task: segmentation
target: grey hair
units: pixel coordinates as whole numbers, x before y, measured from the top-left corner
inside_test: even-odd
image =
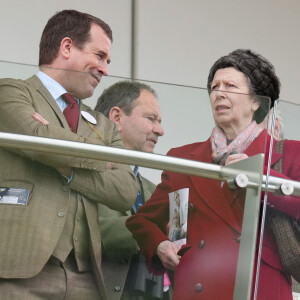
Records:
[[[97,103],[94,110],[98,111],[102,113],[107,117],[109,117],[109,113],[112,107],[116,106],[122,109],[126,115],[130,115],[135,105],[134,101],[139,97],[142,90],[146,90],[153,94],[157,99],[157,95],[153,88],[146,84],[138,82],[130,81],[121,81],[114,84],[108,88],[104,90],[102,94],[98,99]]]

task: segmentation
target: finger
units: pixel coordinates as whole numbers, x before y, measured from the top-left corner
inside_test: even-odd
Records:
[[[111,162],[106,162],[105,167],[107,169],[111,170],[113,166],[113,163]]]
[[[226,160],[225,165],[229,165],[234,163],[237,161],[235,160]]]
[[[175,271],[175,270],[177,267],[180,261],[180,258],[177,256],[173,256],[175,257],[168,257],[168,260],[164,261],[163,262],[163,266],[164,264],[165,268]]]
[[[34,119],[44,125],[48,125],[50,123],[39,114],[35,112],[32,116],[33,118]]]

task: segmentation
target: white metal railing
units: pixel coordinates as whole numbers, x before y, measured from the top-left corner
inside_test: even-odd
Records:
[[[262,166],[264,159],[263,153],[258,155],[228,166],[224,167],[217,165],[179,158],[111,147],[70,141],[23,135],[13,134],[0,132],[0,146],[8,148],[16,148],[24,150],[53,153],[107,161],[146,167],[154,169],[165,170],[224,181],[226,181],[232,188],[239,187],[247,188],[240,246],[237,268],[234,295],[233,300],[249,300],[251,296],[252,286],[252,275],[254,263],[257,235],[257,227],[259,218],[260,196],[261,189],[265,189],[269,191],[300,195],[300,183],[275,177],[269,177],[262,175],[257,166]]]
[[[232,185],[239,187],[257,188],[259,184],[256,179],[258,177],[252,172],[248,172],[245,170],[241,170],[230,167],[224,167],[217,165],[179,158],[124,149],[112,147],[70,141],[23,135],[0,132],[0,145],[4,147],[9,147],[42,152],[49,152],[57,154],[62,154],[88,158],[127,164],[133,164],[154,169],[164,170],[198,176],[225,181]],[[268,191],[276,192],[288,195],[292,195],[300,196],[300,182],[270,176],[268,180]],[[262,176],[262,189],[266,189],[266,176]]]

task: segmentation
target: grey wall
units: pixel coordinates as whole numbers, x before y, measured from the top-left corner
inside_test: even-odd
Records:
[[[137,0],[138,8],[138,53],[137,57],[138,71],[138,78],[205,87],[208,71],[215,60],[237,48],[250,48],[260,53],[273,63],[282,82],[282,89],[281,98],[299,103],[298,90],[300,63],[300,41],[299,37],[300,19],[300,0],[294,0],[189,0],[141,0]]]
[[[205,87],[208,70],[217,58],[237,48],[250,48],[257,51],[267,57],[275,66],[282,83],[282,89],[281,98],[295,102],[300,102],[298,95],[298,75],[300,67],[299,53],[300,49],[299,29],[300,25],[300,0],[226,0],[135,0],[137,9],[136,66],[137,78],[158,81]],[[110,69],[111,75],[126,77],[130,76],[131,25],[131,0],[54,0],[50,1],[30,0],[0,0],[1,7],[0,14],[0,27],[1,37],[0,60],[6,60],[32,64],[37,64],[39,38],[47,19],[57,11],[64,9],[72,8],[94,14],[102,18],[110,24],[114,33],[114,42],[112,52],[112,63]]]
[[[293,102],[300,103],[298,95],[298,75],[300,68],[299,52],[300,48],[299,30],[300,26],[300,0],[226,0],[136,0],[135,55],[134,61],[136,78],[146,80],[205,88],[208,71],[215,60],[237,48],[250,48],[262,54],[273,63],[282,82],[281,98]],[[97,98],[105,87],[121,79],[116,77],[131,77],[131,0],[54,0],[50,1],[32,0],[0,0],[0,27],[1,37],[0,60],[36,65],[38,61],[38,47],[41,33],[47,21],[56,11],[72,8],[93,14],[101,18],[111,25],[114,37],[112,52],[112,62],[110,66],[110,77],[105,78],[87,103],[93,107]],[[184,144],[207,139],[213,126],[208,97],[206,92],[188,87],[181,87],[150,82],[158,93],[163,115],[163,124],[166,134],[160,140],[156,149],[157,153],[165,154],[169,148]],[[36,72],[37,68],[0,65],[0,77],[8,76],[24,78]],[[159,171],[156,176],[149,172],[149,176],[155,183],[159,181]]]
[[[49,1],[41,0],[0,0],[1,7],[0,12],[0,31],[1,35],[0,60],[5,60],[30,64],[38,64],[39,41],[43,29],[48,19],[58,11],[65,9],[75,9],[95,15],[101,18],[112,27],[114,40],[112,51],[112,61],[110,67],[111,74],[128,77],[130,76],[131,54],[131,0],[63,0],[53,0]]]

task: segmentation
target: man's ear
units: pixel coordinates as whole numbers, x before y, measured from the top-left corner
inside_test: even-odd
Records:
[[[123,113],[120,107],[116,106],[112,107],[109,113],[109,119],[117,125],[118,129],[119,131],[120,129],[120,125],[121,127],[120,122],[121,124],[122,113]]]
[[[61,55],[65,58],[67,59],[69,58],[71,53],[71,49],[74,45],[74,44],[71,38],[67,37],[65,37],[61,42],[59,52],[60,50]]]

